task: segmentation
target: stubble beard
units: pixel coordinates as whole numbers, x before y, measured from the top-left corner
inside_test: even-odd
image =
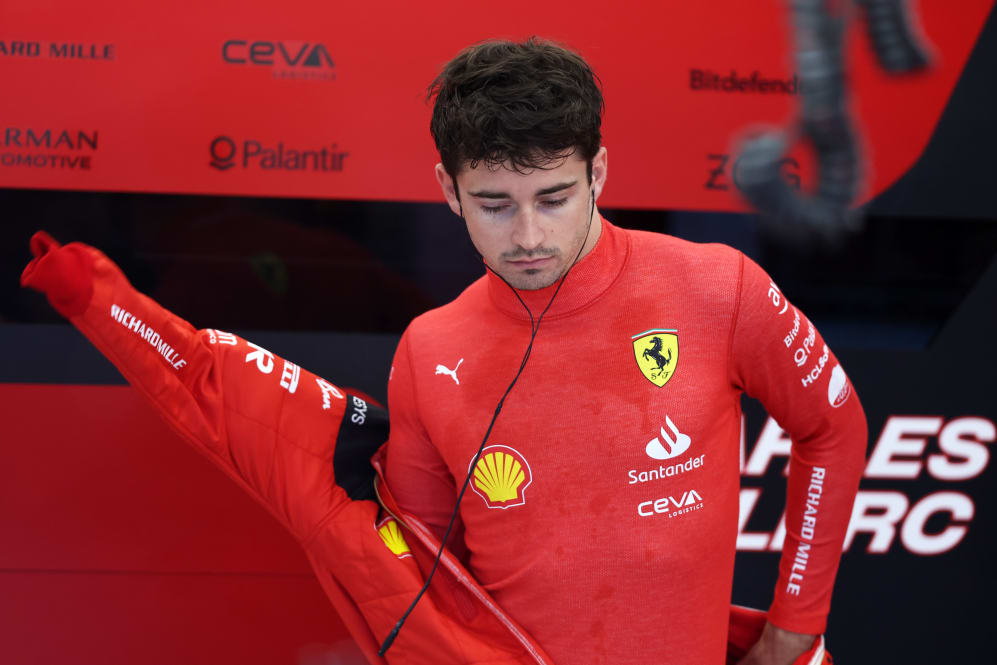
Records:
[[[538,290],[546,288],[556,283],[571,267],[568,261],[573,262],[580,252],[582,247],[587,240],[591,224],[591,219],[576,235],[571,247],[567,253],[563,253],[558,250],[551,254],[545,251],[536,252],[535,257],[550,256],[558,260],[557,265],[542,269],[529,269],[515,272],[503,276],[514,288],[522,290]],[[522,256],[531,256],[525,253],[515,253],[506,258],[518,258]]]
[[[563,272],[559,264],[553,268],[543,269],[530,269],[519,271],[515,274],[507,277],[507,281],[514,287],[521,290],[539,290],[550,286],[558,280]]]

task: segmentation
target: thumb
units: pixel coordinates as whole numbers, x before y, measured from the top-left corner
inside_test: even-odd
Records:
[[[89,303],[92,294],[93,264],[92,250],[86,246],[78,243],[62,246],[53,238],[42,230],[34,234],[30,240],[29,246],[34,257],[27,265],[22,273],[20,281],[22,286],[29,287],[45,293],[50,303],[59,313],[68,318],[82,313]]]
[[[30,249],[34,257],[40,257],[50,251],[59,249],[62,246],[54,238],[45,231],[40,230],[33,234],[30,240]]]

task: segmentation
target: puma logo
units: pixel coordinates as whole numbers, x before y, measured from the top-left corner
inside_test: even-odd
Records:
[[[435,375],[445,374],[451,376],[457,385],[461,385],[457,376],[457,371],[464,359],[462,357],[453,370],[451,370],[441,364],[437,364],[435,371]]]

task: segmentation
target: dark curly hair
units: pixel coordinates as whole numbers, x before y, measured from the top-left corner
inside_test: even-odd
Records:
[[[560,46],[534,37],[522,43],[506,41],[486,41],[466,48],[447,64],[430,86],[427,100],[435,98],[430,128],[444,168],[453,178],[467,161],[473,169],[480,162],[495,167],[507,163],[516,171],[549,168],[551,164],[576,153],[587,162],[590,181],[592,161],[601,146],[601,117],[604,107],[600,80],[579,55]]]

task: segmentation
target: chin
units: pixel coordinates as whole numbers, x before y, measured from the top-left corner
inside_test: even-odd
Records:
[[[506,276],[507,281],[514,287],[521,290],[539,290],[550,286],[556,282],[559,276],[557,272],[539,271],[525,271],[513,276]]]

